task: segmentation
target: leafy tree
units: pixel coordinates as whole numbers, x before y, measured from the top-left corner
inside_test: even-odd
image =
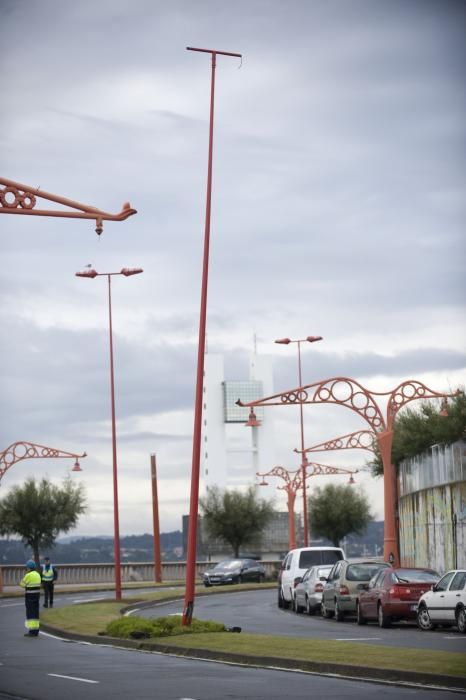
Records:
[[[238,557],[240,549],[243,545],[257,543],[263,531],[273,516],[275,511],[271,503],[257,497],[254,487],[252,485],[245,494],[237,490],[227,491],[222,491],[217,487],[208,488],[206,496],[199,501],[203,522],[203,526],[208,537],[222,540],[233,548],[234,557]]]
[[[407,408],[399,414],[394,424],[394,431],[392,451],[392,462],[397,466],[404,460],[423,452],[435,444],[450,444],[464,437],[466,428],[466,395],[462,392],[449,400],[448,416],[440,416],[440,403],[436,401],[424,401],[418,409]],[[378,451],[372,463],[372,468],[374,475],[380,475],[384,472],[380,454]]]
[[[39,565],[40,557],[40,549],[52,547],[59,533],[68,531],[77,524],[78,518],[86,509],[84,487],[73,484],[69,478],[65,479],[62,488],[54,485],[49,480],[43,479],[37,484],[34,478],[29,478],[23,485],[14,487],[11,491],[0,503],[0,535],[18,534],[22,539],[23,543],[31,547],[35,561]]]
[[[339,546],[340,541],[348,534],[362,534],[373,517],[370,511],[368,499],[364,493],[355,490],[353,486],[328,484],[322,488],[318,487],[308,500],[309,507],[308,512],[310,531],[315,535],[324,537],[332,541],[335,546]]]

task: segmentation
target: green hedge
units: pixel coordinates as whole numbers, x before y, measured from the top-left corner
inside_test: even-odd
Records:
[[[190,626],[182,626],[182,617],[177,615],[157,618],[150,620],[145,618],[134,616],[129,616],[110,622],[105,629],[104,635],[113,637],[129,639],[154,638],[206,632],[220,632],[225,631],[225,624],[213,621],[203,621],[193,618]]]

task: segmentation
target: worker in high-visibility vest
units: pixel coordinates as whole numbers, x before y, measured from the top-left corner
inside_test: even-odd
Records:
[[[27,571],[19,585],[25,589],[26,620],[25,625],[28,630],[24,636],[29,637],[37,637],[39,634],[39,605],[40,599],[41,577],[40,573],[36,569],[36,563],[32,560],[27,560],[26,565]]]
[[[53,607],[54,593],[54,583],[57,579],[58,575],[56,568],[50,562],[50,558],[45,557],[43,566],[42,567],[42,583],[44,591],[44,607]]]

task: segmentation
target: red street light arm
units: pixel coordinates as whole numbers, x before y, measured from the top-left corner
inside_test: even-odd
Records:
[[[263,478],[269,476],[273,476],[281,479],[286,482],[286,486],[276,488],[286,490],[291,487],[295,492],[302,488],[302,470],[291,471],[286,469],[282,466],[277,466],[266,472],[257,472],[256,476]],[[334,466],[315,463],[308,463],[305,467],[306,477],[324,475],[347,474],[353,475],[360,471],[357,469],[350,469]]]
[[[79,202],[44,191],[38,187],[34,187],[0,177],[0,185],[4,185],[4,189],[0,189],[0,213],[86,219],[96,219],[96,232],[99,236],[103,230],[103,220],[116,221],[121,221],[138,212],[130,206],[129,202],[124,203],[122,209],[118,214],[113,214]],[[37,198],[47,200],[64,206],[71,207],[72,210],[50,209],[36,209]]]
[[[348,474],[352,475],[358,473],[358,469],[353,470],[345,468],[327,465],[316,463],[309,463],[306,467],[306,476],[330,475],[341,474]]]
[[[242,54],[230,52],[215,50],[199,48],[190,47],[186,47],[186,50],[199,52],[203,52],[211,54],[222,55],[242,58]]]
[[[322,442],[307,448],[302,453],[305,454],[315,452],[339,450],[352,449],[363,449],[374,452],[374,442],[376,437],[372,430],[361,430],[340,436],[324,442]],[[301,450],[296,448],[293,450],[297,453],[301,453]]]
[[[435,392],[420,382],[413,380],[406,381],[397,386],[392,392],[383,392],[369,391],[357,381],[346,377],[335,377],[311,384],[296,388],[254,401],[244,403],[240,400],[236,401],[237,405],[245,407],[281,405],[328,403],[346,406],[363,417],[370,426],[374,432],[384,432],[392,429],[394,419],[398,411],[409,402],[418,399],[456,396],[458,392],[453,393]],[[382,413],[373,396],[389,396],[386,422]]]
[[[8,469],[16,463],[25,459],[38,458],[74,458],[77,460],[87,456],[86,451],[81,454],[67,452],[59,449],[25,441],[20,441],[12,444],[0,453],[0,480]]]

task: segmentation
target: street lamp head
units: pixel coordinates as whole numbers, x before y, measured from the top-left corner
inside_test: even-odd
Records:
[[[121,274],[127,277],[130,276],[142,273],[144,269],[138,268],[122,268],[121,270]]]
[[[76,459],[75,463],[71,471],[74,472],[79,472],[83,471],[77,458]]]
[[[259,486],[268,486],[269,484],[265,479],[264,477],[261,482],[258,483]]]
[[[90,269],[85,269],[81,271],[75,273],[75,276],[82,277],[91,278],[95,278],[98,274],[96,270],[92,268],[88,268]]]
[[[348,480],[349,485],[353,485],[355,482],[355,478],[354,480],[352,473],[349,478],[349,482]]]
[[[252,408],[251,408],[247,423],[246,422],[245,427],[259,427],[261,424],[261,422],[257,420],[256,414],[254,412]]]
[[[442,417],[448,417],[449,414],[448,409],[448,400],[445,396],[442,401],[441,408],[438,414]]]
[[[323,340],[323,337],[321,336],[308,336],[306,339],[307,341],[311,343]]]
[[[290,338],[281,338],[283,339],[278,339],[274,341],[275,343],[280,344],[288,344],[292,342]]]

